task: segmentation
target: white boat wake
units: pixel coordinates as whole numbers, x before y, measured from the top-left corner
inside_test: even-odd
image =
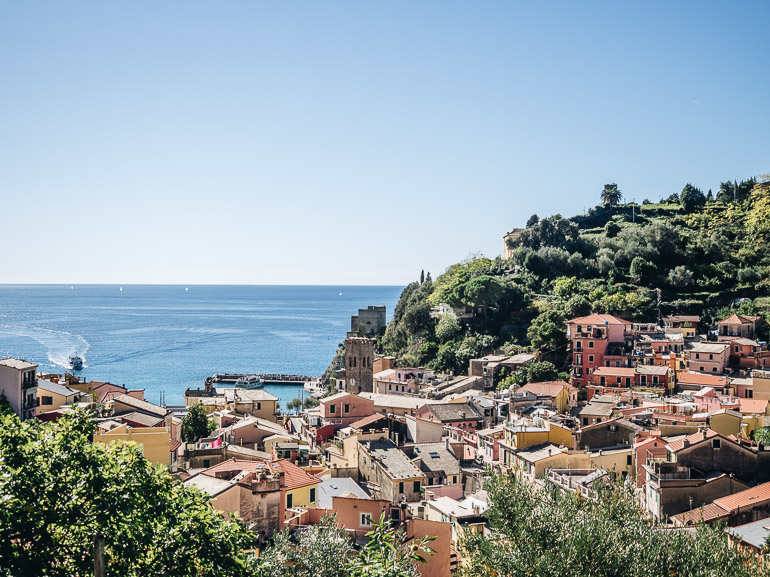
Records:
[[[74,356],[80,356],[83,360],[83,368],[87,368],[86,354],[91,346],[83,336],[68,332],[49,329],[8,325],[0,325],[0,332],[10,335],[33,339],[42,345],[47,351],[47,358],[50,363],[68,369],[70,368],[69,357]]]

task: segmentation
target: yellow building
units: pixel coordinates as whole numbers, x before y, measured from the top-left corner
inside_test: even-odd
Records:
[[[38,401],[38,406],[36,409],[36,414],[40,414],[56,410],[62,407],[62,406],[90,400],[92,396],[85,394],[79,390],[71,388],[62,384],[39,378],[37,382],[37,388],[36,397]]]
[[[154,464],[170,466],[171,462],[171,451],[170,430],[165,427],[132,427],[122,424],[108,431],[101,431],[94,434],[94,442],[108,444],[114,441],[120,441],[133,442],[141,446],[144,457]]]
[[[584,451],[573,451],[564,446],[548,443],[520,451],[514,454],[513,467],[522,471],[533,479],[539,478],[545,475],[549,469],[585,469],[590,467],[590,455]]]
[[[619,449],[601,450],[595,451],[590,453],[590,462],[592,467],[598,468],[618,476],[628,476],[634,474],[634,455],[631,446]]]
[[[320,478],[310,473],[286,460],[282,460],[274,461],[283,474],[281,486],[285,500],[284,505],[286,509],[300,507],[313,508],[318,506],[318,488],[321,482]]]
[[[572,447],[572,433],[570,429],[561,425],[541,419],[530,421],[522,419],[512,421],[506,421],[504,427],[505,439],[500,445],[502,464],[508,467],[514,466],[514,452],[523,449],[537,445],[549,443],[559,446]]]

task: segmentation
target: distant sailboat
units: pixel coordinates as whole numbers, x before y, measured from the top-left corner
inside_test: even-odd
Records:
[[[342,297],[344,295],[342,294],[344,293],[340,292],[339,291],[338,296]]]
[[[119,289],[120,293],[121,292],[123,291],[123,287],[121,286]]]
[[[189,287],[185,287],[185,292],[189,292]]]

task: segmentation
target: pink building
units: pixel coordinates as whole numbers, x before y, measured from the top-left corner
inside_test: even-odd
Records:
[[[688,351],[689,361],[689,370],[698,372],[721,375],[729,365],[730,349],[729,343],[697,343]]]
[[[628,358],[624,357],[625,333],[631,329],[631,323],[612,315],[592,314],[588,316],[577,318],[567,321],[567,337],[571,340],[572,348],[572,366],[571,385],[578,387],[588,387],[591,383],[591,376],[598,367],[614,365],[618,366],[628,363]]]
[[[346,426],[360,419],[374,414],[374,401],[351,393],[341,392],[320,400],[320,411],[323,421],[327,424]]]

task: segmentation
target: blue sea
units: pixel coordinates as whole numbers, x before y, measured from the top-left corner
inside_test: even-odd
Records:
[[[350,327],[350,316],[369,305],[386,305],[389,320],[403,287],[389,286],[242,286],[78,285],[0,285],[0,357],[22,358],[39,366],[39,372],[64,373],[71,355],[84,357],[84,369],[76,373],[90,380],[108,381],[134,389],[145,389],[146,399],[158,403],[163,392],[167,404],[182,404],[185,388],[202,388],[205,378],[216,373],[276,373],[321,376]],[[300,395],[302,386],[265,386],[284,403]]]

